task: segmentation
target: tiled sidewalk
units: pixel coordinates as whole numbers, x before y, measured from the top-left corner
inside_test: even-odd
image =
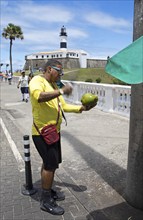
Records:
[[[68,220],[79,219],[84,220],[89,213],[81,204],[75,196],[71,192],[61,180],[56,175],[55,181],[56,185],[59,190],[63,190],[66,196],[66,200],[59,204],[64,207],[66,213],[62,216],[53,216],[48,213],[41,211],[39,207],[39,202],[41,190],[40,189],[40,183],[38,167],[39,164],[36,165],[36,160],[33,161],[32,168],[33,169],[32,173],[34,181],[33,182],[33,187],[38,190],[36,193],[30,196],[23,195],[22,192],[25,189],[23,185],[25,184],[25,169],[23,172],[19,172],[17,162],[10,147],[8,142],[2,129],[1,130],[1,137],[2,137],[0,154],[1,158],[1,169],[0,176],[1,188],[0,192],[1,202],[1,220],[45,220],[49,219],[50,220],[54,219],[63,220],[63,219]],[[80,189],[73,183],[73,187]],[[13,123],[12,128],[17,129]],[[87,219],[92,219],[91,217]],[[32,155],[31,159],[34,156]],[[71,185],[71,183],[68,184]]]
[[[134,208],[127,204],[123,197],[124,193],[126,178],[126,170],[128,143],[128,120],[121,117],[99,111],[97,109],[81,114],[71,114],[67,115],[68,122],[68,126],[62,125],[62,139],[63,161],[56,173],[54,185],[58,189],[64,191],[66,199],[58,203],[66,210],[63,216],[52,216],[51,214],[41,211],[39,206],[40,190],[40,174],[41,160],[30,139],[31,162],[33,186],[39,191],[33,195],[27,197],[21,193],[25,182],[25,170],[20,172],[18,164],[11,149],[11,142],[10,144],[0,125],[1,142],[0,147],[0,219],[3,220],[88,220],[143,220],[143,212]],[[1,86],[2,95],[1,96],[1,117],[22,158],[24,158],[23,139],[23,135],[30,134],[32,120],[30,103],[22,103],[20,100],[20,95],[14,84],[10,85],[3,83]]]

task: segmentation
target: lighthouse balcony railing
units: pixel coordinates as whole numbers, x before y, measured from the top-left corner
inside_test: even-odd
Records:
[[[98,96],[98,102],[96,108],[106,112],[114,113],[127,117],[129,117],[130,113],[131,97],[131,87],[129,86],[120,85],[106,84],[93,83],[74,81],[69,81],[63,80],[61,81],[65,84],[70,82],[71,83],[73,87],[73,91],[71,95],[69,96],[64,95],[65,100],[71,103],[77,104],[81,104],[81,98],[84,93],[92,93]]]

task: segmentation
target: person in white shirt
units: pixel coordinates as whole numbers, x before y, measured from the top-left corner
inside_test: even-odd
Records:
[[[10,70],[7,75],[7,80],[8,78],[9,85],[11,85],[12,78],[12,74]]]
[[[25,76],[25,71],[24,69],[21,73],[21,77],[20,75],[17,87],[18,89],[20,85],[21,87],[20,86],[22,97],[22,101],[28,102],[29,93],[28,88],[29,77],[26,75]]]

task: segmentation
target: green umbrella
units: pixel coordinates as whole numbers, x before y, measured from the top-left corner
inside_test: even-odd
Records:
[[[127,47],[122,50],[112,57],[108,59],[105,69],[106,73],[107,73],[115,77],[116,78],[120,79],[120,80],[129,84],[138,84],[143,82],[143,36],[139,38]]]

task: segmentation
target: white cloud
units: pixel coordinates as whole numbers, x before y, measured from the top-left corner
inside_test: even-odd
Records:
[[[73,29],[69,28],[68,31],[68,35],[73,38],[86,37],[88,36],[86,32],[79,29]]]
[[[1,3],[1,7],[7,7],[8,3],[8,1],[4,0],[6,1],[2,0]]]
[[[1,28],[6,27],[8,23],[12,23],[21,27],[24,35],[24,40],[15,40],[13,43],[13,62],[20,66],[23,61],[25,56],[34,52],[55,50],[60,48],[60,36],[59,38],[60,28],[64,25],[67,29],[68,36],[67,40],[68,48],[82,49],[93,55],[99,56],[110,55],[121,48],[128,43],[131,32],[132,25],[130,21],[124,19],[123,15],[127,15],[129,8],[125,10],[122,16],[113,9],[113,13],[109,15],[108,6],[106,13],[99,11],[93,11],[97,7],[96,1],[92,1],[92,8],[87,5],[80,1],[50,0],[8,0],[1,0]],[[6,61],[9,57],[9,41],[2,38],[1,43],[2,53],[2,59]],[[120,39],[122,33],[128,33],[122,37],[122,42]],[[114,16],[115,12],[119,17]]]
[[[25,27],[34,27],[38,26],[39,27],[40,25],[46,29],[46,25],[50,23],[50,24],[55,23],[60,23],[64,24],[67,23],[73,19],[73,14],[67,9],[61,6],[55,6],[46,4],[44,5],[40,5],[35,2],[29,1],[31,2],[25,1],[23,1],[21,5],[21,3],[13,1],[14,2],[12,10],[11,11],[11,6],[7,4],[7,7],[5,7],[6,4],[2,6],[2,16],[1,23],[2,27],[6,26],[9,23],[14,23],[15,25],[19,25]]]
[[[66,23],[72,19],[73,18],[73,14],[72,14],[67,10],[61,7],[49,6],[51,5],[46,6],[32,5],[32,7],[30,7],[25,5],[19,8],[21,13],[24,17],[25,18],[29,20],[42,21],[45,23],[55,22],[58,23],[62,22]]]
[[[54,43],[56,38],[58,38],[57,35],[57,31],[47,30],[48,31],[44,30],[42,31],[36,30],[32,30],[30,33],[30,31],[25,33],[24,36],[25,41],[29,41],[33,43],[42,43],[42,44],[50,42],[48,43]]]
[[[94,11],[96,12],[93,12],[85,16],[85,19],[92,24],[94,24],[94,25],[102,28],[109,29],[113,31],[122,33],[123,30],[123,32],[125,31],[129,31],[131,27],[131,23],[128,21],[122,18],[117,18],[110,15],[109,14],[98,11]]]

